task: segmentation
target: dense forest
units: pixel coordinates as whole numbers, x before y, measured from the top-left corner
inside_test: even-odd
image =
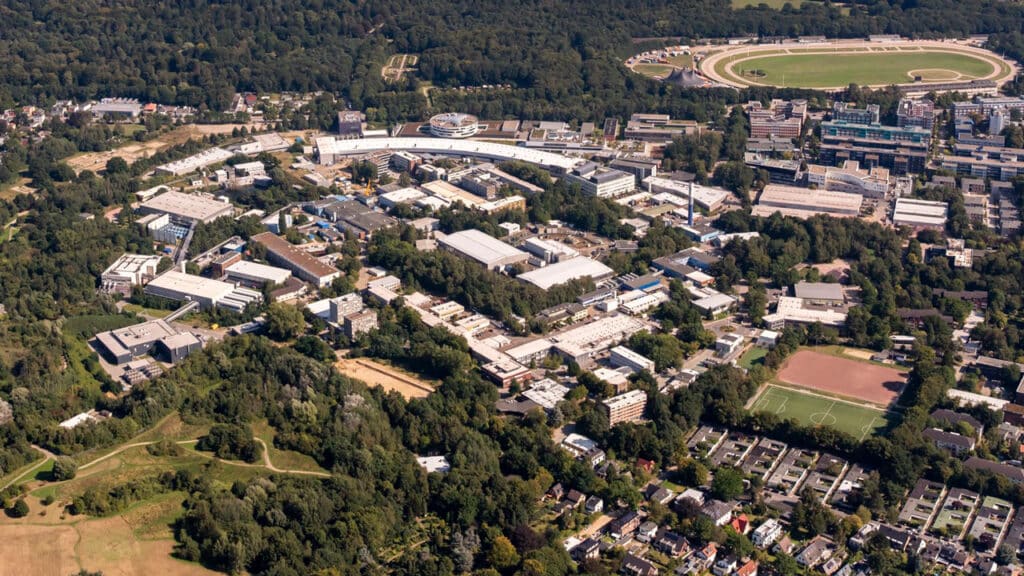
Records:
[[[395,121],[418,116],[427,109],[425,98],[415,90],[420,80],[437,85],[434,107],[463,109],[489,116],[598,118],[611,114],[660,110],[684,117],[700,117],[710,101],[702,94],[686,93],[628,73],[620,58],[635,49],[632,39],[670,37],[689,39],[745,35],[859,37],[883,32],[918,37],[961,36],[980,33],[1006,33],[999,46],[1019,46],[1021,5],[993,0],[889,2],[882,0],[848,3],[848,16],[830,2],[805,2],[801,7],[773,10],[765,6],[733,11],[728,0],[646,0],[638,3],[535,0],[524,4],[490,1],[353,3],[336,0],[301,2],[296,0],[213,2],[156,2],[92,0],[68,3],[3,0],[0,11],[6,25],[0,35],[0,108],[16,103],[45,103],[57,98],[87,99],[108,96],[128,96],[223,111],[236,91],[328,91],[342,96],[357,109],[373,109],[378,119]],[[418,78],[387,86],[378,73],[389,52],[420,53]],[[462,85],[508,85],[507,89],[469,93],[442,89]]]

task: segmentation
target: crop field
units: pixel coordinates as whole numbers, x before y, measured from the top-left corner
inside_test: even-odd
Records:
[[[887,44],[864,42],[823,43],[816,45],[789,45],[785,47],[774,45],[736,46],[708,56],[701,64],[701,71],[712,80],[738,87],[761,85],[825,89],[842,89],[852,83],[876,87],[894,84],[955,82],[985,79],[1003,83],[1013,77],[1013,66],[995,54],[976,47],[951,42],[924,41]]]
[[[820,426],[829,426],[851,435],[859,440],[883,430],[888,424],[888,414],[882,410],[837,399],[773,385],[768,385],[750,405],[751,412],[767,412],[775,414],[784,419],[794,419],[803,425]]]

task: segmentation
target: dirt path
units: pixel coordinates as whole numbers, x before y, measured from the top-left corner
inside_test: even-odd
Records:
[[[276,473],[314,476],[324,478],[329,478],[330,474],[325,472],[285,469],[276,467],[270,459],[269,450],[265,442],[257,436],[253,439],[261,445],[263,464],[241,462],[230,460],[226,460],[195,450],[196,455],[205,458],[218,461],[227,465],[256,468],[263,468]],[[79,466],[78,470],[83,471],[122,453],[130,449],[152,445],[160,441],[145,441],[122,445],[114,450]],[[48,461],[56,459],[57,455],[39,446],[32,445],[33,449],[43,454],[44,458],[41,462],[37,463],[25,472],[12,479],[0,487],[0,491],[7,489],[35,471]],[[179,446],[194,443],[197,439],[176,441]],[[44,482],[44,484],[60,484],[63,482]]]
[[[330,474],[322,472],[285,469],[280,469],[273,465],[270,459],[269,450],[265,442],[261,439],[257,437],[255,439],[263,448],[262,456],[263,454],[264,467],[274,472],[281,473],[301,475],[306,475],[329,478]],[[249,465],[253,467],[257,465]]]

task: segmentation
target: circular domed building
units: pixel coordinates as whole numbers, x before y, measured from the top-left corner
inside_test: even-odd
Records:
[[[429,122],[429,129],[432,136],[444,138],[466,138],[471,137],[477,134],[479,130],[479,122],[477,117],[469,114],[459,113],[444,113],[433,116]]]

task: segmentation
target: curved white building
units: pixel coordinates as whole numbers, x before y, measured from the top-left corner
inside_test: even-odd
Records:
[[[517,160],[531,163],[563,173],[568,171],[585,160],[551,152],[523,147],[476,140],[444,140],[426,137],[396,138],[340,139],[331,136],[314,139],[320,163],[326,165],[333,164],[343,157],[362,155],[381,150],[394,151],[402,150],[418,154],[433,154],[453,156],[466,156],[496,161]]]
[[[471,137],[477,134],[479,130],[479,121],[477,117],[469,114],[459,113],[444,113],[433,116],[429,122],[429,129],[431,134],[436,137],[449,138],[466,138]]]

